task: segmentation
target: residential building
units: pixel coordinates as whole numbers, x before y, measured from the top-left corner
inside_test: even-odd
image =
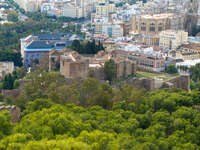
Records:
[[[119,25],[112,25],[107,28],[107,33],[109,36],[110,37],[114,39],[118,38],[123,37],[123,28]]]
[[[110,3],[101,2],[97,4],[99,5],[96,6],[96,15],[104,17],[108,17],[109,13],[111,13],[115,12],[116,8],[115,9],[115,4],[110,2]]]
[[[119,37],[123,37],[124,33],[123,28],[124,27],[119,24],[115,24],[108,22],[108,19],[104,17],[100,17],[102,18],[98,18],[94,19],[94,32],[95,34],[99,34],[106,35],[111,38],[115,38],[114,39]]]
[[[62,11],[55,6],[55,3],[43,3],[41,7],[41,12],[44,13],[48,14],[50,16],[61,16],[62,15]]]
[[[184,44],[178,47],[176,51],[176,59],[182,59],[183,61],[190,60],[200,59],[200,44],[194,43],[190,43],[188,44]]]
[[[188,39],[188,33],[184,31],[180,30],[179,31],[171,30],[166,30],[159,33],[159,46],[161,49],[176,50],[177,47],[181,45],[187,43]]]
[[[133,52],[129,55],[129,59],[134,60],[135,60],[138,67],[143,70],[151,71],[160,72],[165,70],[165,59],[163,57],[159,56],[152,55],[139,52]]]
[[[65,4],[67,5],[63,6],[62,11],[62,16],[75,18],[79,18],[78,15],[79,17],[79,13],[80,9],[74,5],[73,5],[69,3],[70,4]]]
[[[200,59],[200,56],[198,52],[194,51],[191,51],[183,50],[181,51],[176,51],[176,59],[183,60],[183,61],[190,60]]]
[[[2,79],[4,75],[9,74],[7,73],[12,73],[14,70],[14,64],[15,63],[6,61],[4,62],[0,62],[0,79]]]

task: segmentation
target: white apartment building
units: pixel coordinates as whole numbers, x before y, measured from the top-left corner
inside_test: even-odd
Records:
[[[106,22],[102,23],[104,24],[97,23],[99,24],[95,24],[95,33],[98,34],[106,35],[111,38],[115,39],[121,37],[123,37],[123,28],[119,25],[114,24]]]
[[[188,39],[188,32],[182,31],[183,30],[179,31],[171,30],[166,30],[161,32],[160,31],[159,38],[159,46],[161,49],[176,50],[176,48],[182,44],[187,43]]]
[[[51,16],[61,16],[61,12],[60,9],[57,9],[54,4],[55,3],[43,3],[41,7],[41,12],[46,13]]]
[[[41,12],[44,12],[51,16],[62,16],[76,18],[88,17],[91,13],[91,5],[89,1],[87,0],[76,0],[72,1],[66,0],[57,0],[53,1],[49,0],[49,1],[42,4],[41,7]]]
[[[95,34],[104,34],[106,32],[105,25],[108,24],[108,18],[104,17],[100,17],[98,18],[94,18],[94,22],[93,22],[95,29],[94,30]]]
[[[123,28],[119,25],[110,25],[112,26],[108,27],[107,31],[108,29],[108,33],[109,37],[113,38],[114,39],[121,37],[123,37]]]
[[[82,7],[76,7],[76,6],[69,3],[70,4],[65,4],[67,5],[63,6],[62,10],[62,14],[61,15],[66,17],[79,18],[84,17],[83,14],[83,12]]]

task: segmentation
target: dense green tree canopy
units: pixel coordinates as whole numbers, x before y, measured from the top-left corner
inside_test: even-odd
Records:
[[[14,65],[20,67],[23,65],[22,62],[21,54],[17,52],[9,51],[0,51],[0,61],[10,61],[14,62]]]
[[[13,127],[10,120],[10,115],[8,111],[3,111],[1,112],[0,113],[0,140],[7,135],[11,134],[12,130],[12,126]]]
[[[86,43],[82,43],[82,42],[78,40],[74,40],[72,44],[71,48],[81,54],[95,54],[99,51],[104,50],[104,48],[101,42],[99,40],[98,44],[94,41],[96,40],[90,41],[89,41]]]
[[[174,64],[171,64],[171,65],[167,67],[166,72],[170,74],[174,74],[178,72],[177,69]]]
[[[106,62],[105,61],[104,67],[105,79],[109,81],[113,81],[116,77],[116,65],[114,61],[114,60],[111,59],[109,60]]]
[[[109,84],[100,82],[91,78],[79,81],[74,81],[70,84],[66,84],[64,77],[57,73],[53,72],[48,73],[44,72],[36,72],[25,77],[30,80],[22,92],[20,97],[12,102],[16,104],[21,103],[17,106],[22,106],[22,117],[19,123],[13,124],[10,122],[9,112],[0,112],[0,150],[60,150],[64,149],[75,150],[127,150],[200,150],[200,113],[199,109],[200,103],[200,92],[196,90],[189,92],[178,89],[165,89],[147,92],[135,88],[129,85],[123,85],[113,88]]]

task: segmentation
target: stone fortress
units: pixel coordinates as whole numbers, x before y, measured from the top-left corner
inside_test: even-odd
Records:
[[[164,88],[180,88],[189,91],[190,89],[190,75],[172,75],[145,70],[145,68],[141,68],[140,66],[136,65],[136,61],[130,59],[128,53],[123,51],[117,50],[111,52],[107,52],[101,51],[93,57],[80,55],[76,52],[69,49],[65,49],[61,52],[57,52],[53,50],[49,53],[49,69],[53,68],[55,66],[55,62],[60,63],[60,73],[66,77],[66,79],[82,79],[86,78],[91,77],[95,78],[99,80],[104,80],[105,77],[104,72],[104,64],[107,60],[112,59],[115,61],[116,67],[116,78],[120,80],[120,79],[124,78],[128,79],[125,82],[138,88],[143,88],[149,91]],[[138,76],[138,71],[154,73],[158,77]]]
[[[150,78],[146,77],[138,78],[132,78],[127,80],[126,83],[132,85],[137,88],[142,89],[146,89],[148,91],[152,91],[157,89],[170,88],[179,88],[188,91],[190,91],[190,77],[191,76],[183,74],[185,75],[178,75],[171,78],[167,80],[157,79],[159,78]]]
[[[50,70],[55,66],[56,62],[60,64],[60,73],[65,76],[65,77],[70,79],[73,78],[82,78],[93,77],[100,80],[104,80],[104,73],[103,66],[104,68],[104,63],[110,59],[114,59],[116,66],[116,78],[121,78],[130,76],[134,76],[136,73],[136,62],[133,60],[129,60],[128,57],[122,55],[117,51],[110,53],[102,51],[101,51],[93,57],[83,56],[74,51],[71,51],[70,49],[66,49],[61,52],[57,52],[53,50],[49,53],[49,68]]]
[[[66,77],[67,78],[86,78],[88,77],[89,65],[89,60],[83,57],[76,52],[74,51],[70,51],[72,52],[65,52],[62,56],[61,54],[60,61],[60,73]]]

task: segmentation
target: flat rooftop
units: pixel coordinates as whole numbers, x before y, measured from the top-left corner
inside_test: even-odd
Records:
[[[161,19],[173,17],[175,15],[172,13],[162,13],[164,14],[160,14],[146,15],[142,15],[141,17],[145,19]]]
[[[185,48],[192,49],[198,51],[200,51],[200,43],[190,43],[188,44],[183,44],[179,47],[181,48]]]

